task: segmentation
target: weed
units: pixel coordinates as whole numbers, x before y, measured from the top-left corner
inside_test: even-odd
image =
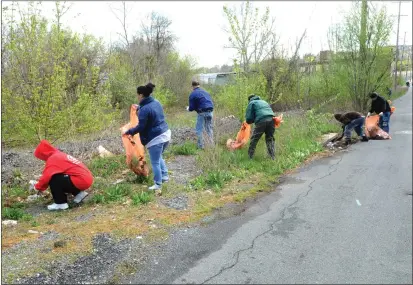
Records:
[[[91,203],[98,204],[105,203],[105,196],[102,194],[97,193],[92,196]]]
[[[22,208],[18,208],[4,207],[2,210],[2,219],[21,220],[28,221],[32,219],[32,216],[26,213],[25,212]]]
[[[123,201],[125,197],[129,196],[131,192],[131,185],[123,183],[113,185],[109,187],[104,190],[105,202],[119,202]]]
[[[122,154],[118,156],[108,157],[102,158],[100,157],[92,160],[89,165],[89,168],[94,175],[106,178],[126,168],[125,158]]]
[[[31,226],[34,227],[38,227],[40,225],[39,222],[38,222],[35,220],[34,219],[31,223]]]
[[[136,206],[143,204],[147,204],[153,200],[153,194],[151,194],[147,192],[141,191],[142,192],[133,195],[132,198],[132,203],[135,207]]]
[[[195,155],[197,152],[197,147],[195,143],[191,142],[185,142],[184,144],[180,145],[174,145],[170,147],[169,152],[176,155]]]

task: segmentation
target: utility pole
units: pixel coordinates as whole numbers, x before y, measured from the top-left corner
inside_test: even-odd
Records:
[[[396,42],[395,61],[394,76],[393,83],[393,87],[394,91],[396,91],[397,83],[397,65],[399,53],[398,50],[399,36],[400,18],[402,16],[408,16],[406,15],[400,15],[401,9],[401,5],[402,1],[398,1],[399,6],[398,9],[398,15],[397,36]]]
[[[403,45],[402,49],[401,60],[401,67],[399,73],[399,77],[403,76],[402,75],[402,70],[404,65],[403,64],[404,52],[406,37],[406,33],[405,31]]]
[[[399,1],[398,16],[397,34],[396,39],[396,43],[395,60],[394,76],[393,87],[394,91],[396,91],[397,85],[397,68],[398,56],[398,52],[399,34],[400,16],[401,5],[401,1]]]

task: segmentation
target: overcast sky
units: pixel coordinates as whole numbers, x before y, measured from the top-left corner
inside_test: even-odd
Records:
[[[232,64],[233,51],[224,48],[228,40],[228,35],[223,31],[226,21],[222,8],[226,3],[230,6],[237,5],[242,2],[234,1],[141,1],[137,2],[127,1],[127,7],[130,11],[127,25],[129,34],[133,34],[140,28],[140,24],[147,14],[154,11],[166,16],[172,21],[171,29],[179,39],[175,46],[182,55],[187,54],[192,56],[197,60],[198,66],[211,67],[215,65]],[[309,52],[316,54],[321,50],[328,49],[326,36],[329,25],[340,21],[343,15],[351,6],[351,1],[327,1],[323,2],[303,1],[253,1],[254,6],[263,11],[266,6],[270,7],[270,12],[276,19],[276,31],[280,38],[280,44],[290,48],[307,27],[307,37],[302,47],[301,54]],[[71,2],[73,5],[63,19],[64,24],[74,31],[91,33],[97,37],[101,37],[107,42],[120,40],[118,33],[122,31],[121,25],[111,11],[110,6],[120,8],[122,3],[115,1],[109,2],[103,1]],[[406,31],[406,44],[412,45],[412,1],[402,3],[402,16],[400,22],[400,44],[403,44],[404,36]],[[54,2],[48,1],[42,3],[43,10],[46,17],[53,17]],[[398,2],[383,1],[391,15],[397,16],[398,8]],[[396,37],[397,21],[395,21],[394,32],[391,39],[391,43],[396,44]],[[11,2],[2,1],[3,6]]]

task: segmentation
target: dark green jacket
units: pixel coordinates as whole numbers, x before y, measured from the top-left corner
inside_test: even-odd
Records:
[[[262,100],[261,100],[259,96],[255,96],[250,99],[247,109],[246,114],[246,122],[249,124],[255,123],[256,124],[262,121],[268,120],[275,116],[270,106],[266,101]]]

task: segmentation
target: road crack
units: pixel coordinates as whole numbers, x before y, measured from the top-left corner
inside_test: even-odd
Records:
[[[333,173],[337,171],[338,167],[337,166],[342,162],[343,156],[341,156],[337,163],[330,166],[327,174],[321,177],[315,179],[309,183],[308,187],[308,191],[306,191],[304,195],[302,194],[298,195],[296,200],[291,204],[287,206],[283,209],[281,213],[281,217],[275,221],[271,224],[269,229],[258,235],[253,239],[251,244],[249,247],[236,251],[233,256],[233,258],[236,261],[230,265],[226,267],[221,268],[219,272],[205,280],[200,284],[204,284],[210,281],[220,275],[224,272],[232,268],[238,264],[240,255],[242,253],[250,250],[254,248],[256,240],[261,237],[274,230],[274,225],[283,220],[288,209],[300,201],[300,198],[304,198],[308,196],[308,195],[313,189],[312,185],[316,182],[321,180],[329,176]],[[330,170],[334,167],[336,167],[334,170]]]

